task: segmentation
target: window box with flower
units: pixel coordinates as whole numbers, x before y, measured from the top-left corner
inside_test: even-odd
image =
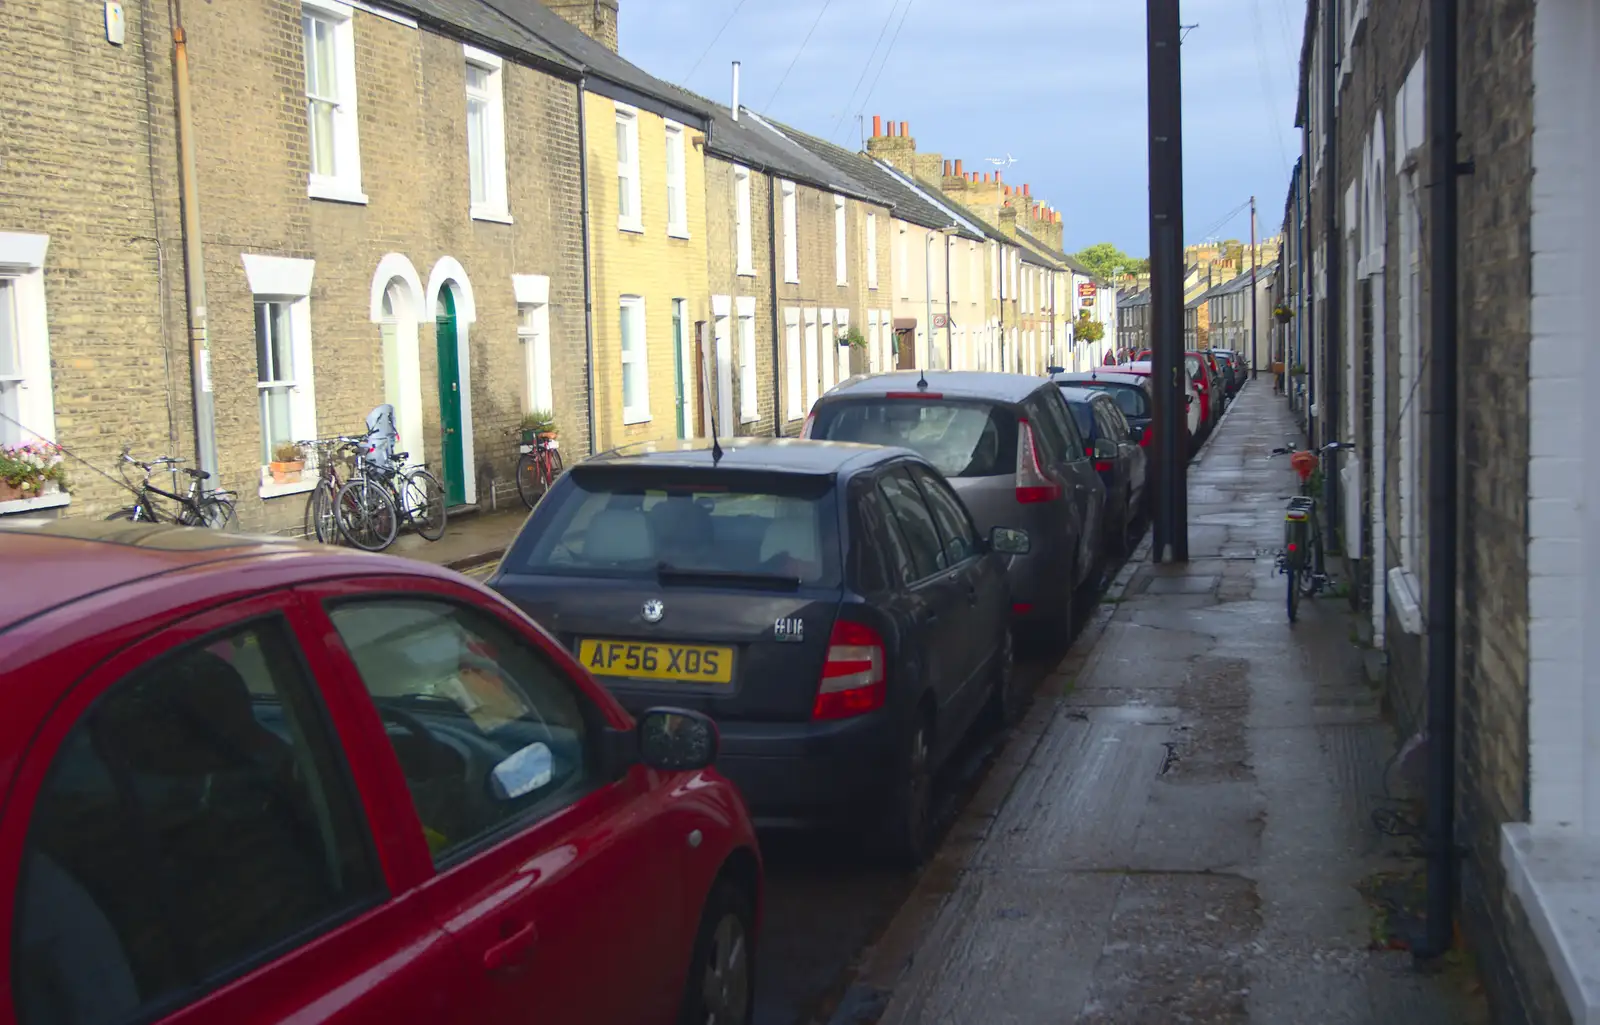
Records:
[[[59,447],[49,442],[35,441],[0,446],[0,502],[38,499],[47,495],[68,493],[68,488],[63,455]]]

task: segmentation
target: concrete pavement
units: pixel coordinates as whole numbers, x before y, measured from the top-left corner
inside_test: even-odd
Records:
[[[868,958],[834,1022],[933,1023],[1398,1023],[1458,1025],[1487,1019],[1467,968],[1419,976],[1406,952],[1382,949],[1390,924],[1362,892],[1402,889],[1419,867],[1413,842],[1379,828],[1410,807],[1384,768],[1397,744],[1364,673],[1347,604],[1334,596],[1303,603],[1297,626],[1286,623],[1283,577],[1275,575],[1274,554],[1282,543],[1282,509],[1296,482],[1286,460],[1267,458],[1295,429],[1283,401],[1260,381],[1246,387],[1189,474],[1190,563],[1130,565],[1075,651],[1041,689],[1032,710],[897,920]]]

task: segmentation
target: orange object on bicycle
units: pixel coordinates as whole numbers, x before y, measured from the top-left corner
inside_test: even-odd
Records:
[[[1318,457],[1312,451],[1296,451],[1291,455],[1290,462],[1292,467],[1299,475],[1302,481],[1307,481],[1318,465]]]

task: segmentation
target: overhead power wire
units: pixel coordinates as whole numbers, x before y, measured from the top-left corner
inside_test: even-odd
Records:
[[[828,138],[835,139],[845,120],[848,116],[856,97],[870,70],[889,27],[902,0],[892,0],[888,13],[881,27],[880,32],[855,84],[842,107],[839,115],[829,133]]]
[[[821,21],[831,4],[833,0],[824,0],[817,16],[787,69],[779,82],[767,104],[765,109],[770,112],[774,109],[774,105],[787,79],[805,50]]]
[[[903,29],[915,0],[907,0],[899,23],[879,66],[878,72],[862,101],[863,110],[869,102],[870,104],[871,97],[892,55],[894,48]]]
[[[683,80],[685,84],[689,82],[695,72],[712,50],[747,0],[739,0],[706,47],[691,67]]]

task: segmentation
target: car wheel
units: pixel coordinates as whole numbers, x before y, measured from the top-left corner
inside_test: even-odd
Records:
[[[913,870],[926,858],[932,830],[932,799],[933,781],[931,748],[932,734],[931,714],[920,712],[917,721],[903,743],[900,758],[900,774],[895,783],[882,839],[884,853],[894,864]]]
[[[1012,630],[1006,629],[1001,643],[1001,647],[996,656],[998,663],[995,669],[993,686],[986,710],[986,718],[990,728],[996,730],[1004,729],[1012,725],[1021,712],[1022,703],[1015,691],[1015,647]]]
[[[696,939],[683,1007],[679,1016],[679,1025],[747,1025],[753,1018],[754,969],[754,916],[752,904],[747,894],[731,881],[723,880],[715,886],[704,910]]]

